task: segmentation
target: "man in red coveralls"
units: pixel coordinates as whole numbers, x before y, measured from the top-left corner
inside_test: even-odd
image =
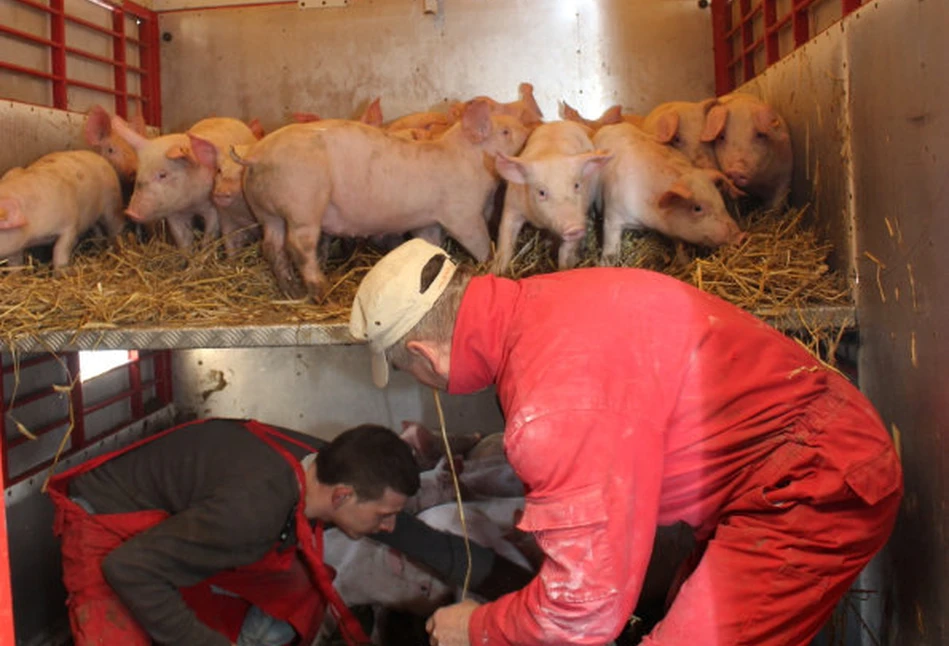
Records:
[[[665,275],[634,269],[580,269],[515,281],[458,270],[441,249],[416,238],[389,253],[367,274],[355,297],[349,331],[369,342],[375,383],[385,385],[390,362],[422,383],[455,394],[474,392],[495,384],[506,419],[505,452],[528,492],[520,529],[533,532],[546,557],[538,576],[521,590],[481,606],[468,602],[438,610],[428,624],[432,645],[605,644],[619,634],[638,600],[657,525],[687,522],[706,549],[680,590],[664,618],[642,642],[650,646],[802,645],[809,643],[864,565],[884,545],[893,525],[902,492],[901,467],[890,439],[870,403],[840,375],[824,367],[802,347],[744,311]]]
[[[50,493],[56,506],[55,532],[62,537],[63,563],[73,637],[77,646],[146,646],[153,643],[181,646],[283,646],[301,637],[309,645],[320,625],[327,602],[349,644],[368,642],[331,585],[332,575],[322,561],[322,522],[333,523],[352,538],[394,530],[396,515],[419,487],[418,467],[407,444],[385,427],[366,425],[347,430],[328,444],[317,438],[249,420],[210,419],[178,426],[117,452],[83,464],[51,480]]]

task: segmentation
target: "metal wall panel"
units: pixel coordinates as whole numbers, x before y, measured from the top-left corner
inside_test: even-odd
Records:
[[[850,135],[848,120],[847,65],[844,59],[844,40],[841,28],[835,27],[780,61],[758,77],[741,87],[739,91],[757,95],[776,108],[787,121],[791,136],[795,162],[792,189],[792,204],[811,204],[814,221],[819,223],[822,234],[833,243],[832,267],[853,275],[853,225],[851,188]]]
[[[285,123],[292,111],[315,111],[326,117],[351,117],[373,97],[381,94],[383,111],[390,118],[429,107],[442,101],[487,94],[506,101],[515,99],[518,82],[530,81],[546,118],[557,116],[559,100],[565,99],[584,113],[598,113],[613,103],[622,103],[629,111],[644,112],[663,100],[704,98],[714,93],[710,15],[690,0],[441,0],[438,15],[423,14],[422,2],[399,0],[361,0],[345,8],[301,10],[294,5],[188,11],[160,15],[160,26],[173,40],[162,43],[163,118],[165,130],[180,130],[211,114],[260,119],[268,130]]]
[[[419,420],[436,429],[438,422],[431,390],[420,386],[405,373],[393,372],[389,386],[385,390],[376,389],[370,378],[369,355],[365,347],[352,345],[293,348],[275,348],[177,351],[173,359],[175,402],[179,410],[201,416],[248,417],[330,439],[349,427],[363,423],[378,423],[398,430],[402,420]],[[471,396],[441,396],[449,432],[497,432],[504,428],[494,394],[491,390]]]
[[[896,436],[902,453],[906,493],[891,545],[893,601],[889,644],[931,646],[949,644],[949,385],[949,346],[946,337],[949,326],[949,268],[940,247],[949,241],[949,137],[949,54],[944,41],[949,18],[949,4],[943,1],[884,0],[864,7],[846,25],[851,90],[856,238],[859,275],[857,294],[861,341],[860,373],[862,386]],[[880,270],[863,252],[868,252],[885,264]]]

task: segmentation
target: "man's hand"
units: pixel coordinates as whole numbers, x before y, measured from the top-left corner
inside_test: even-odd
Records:
[[[439,609],[427,622],[426,629],[429,634],[431,646],[470,646],[468,628],[471,615],[480,604],[470,600]]]

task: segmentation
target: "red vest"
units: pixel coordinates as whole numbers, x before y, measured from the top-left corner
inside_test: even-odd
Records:
[[[268,615],[290,623],[308,644],[313,640],[322,622],[327,601],[348,645],[370,643],[358,622],[348,610],[332,584],[333,572],[323,562],[323,527],[318,522],[314,532],[304,513],[305,478],[300,462],[273,438],[298,445],[312,451],[311,447],[256,421],[244,421],[245,427],[283,457],[295,472],[302,496],[296,508],[297,549],[280,552],[276,546],[255,564],[221,572],[197,585],[181,589],[182,597],[202,622],[235,642],[249,606],[255,605]],[[132,537],[163,521],[169,514],[159,509],[118,514],[89,514],[68,497],[68,485],[73,478],[125,453],[182,428],[185,424],[144,439],[129,446],[86,462],[51,479],[48,491],[55,505],[54,534],[61,537],[64,577],[72,631],[76,646],[102,645],[149,646],[152,642],[105,580],[101,568],[102,561],[111,551]],[[212,584],[236,594],[240,598],[213,593]]]

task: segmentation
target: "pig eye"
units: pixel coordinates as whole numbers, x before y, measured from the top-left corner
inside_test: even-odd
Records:
[[[509,128],[504,128],[502,131],[502,135],[505,136],[509,136],[511,132]]]
[[[538,189],[538,195],[540,199],[546,199],[547,197],[547,191],[544,189]]]
[[[109,146],[107,150],[108,153],[110,154],[114,154],[115,150],[112,146]]]
[[[767,138],[767,134],[762,132],[757,132],[756,134],[756,138],[760,140],[768,139]]]
[[[703,212],[703,208],[700,204],[695,204],[692,209],[694,214],[699,214]]]
[[[724,142],[725,138],[724,134],[722,132],[716,139],[717,142]]]
[[[156,177],[160,180],[166,179],[168,175],[166,171],[159,171]]]
[[[581,187],[581,186],[580,182],[576,182],[574,185],[575,192],[576,191],[580,191]]]
[[[671,145],[677,147],[681,144],[681,140],[679,136],[675,135],[671,141]]]

